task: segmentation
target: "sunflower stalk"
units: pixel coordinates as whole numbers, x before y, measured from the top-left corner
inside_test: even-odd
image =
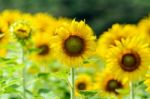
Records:
[[[75,99],[75,85],[74,84],[75,80],[74,82],[75,78],[75,70],[72,66],[71,71],[71,87],[72,85],[71,90],[71,99]]]
[[[24,99],[26,99],[26,83],[25,70],[25,66],[24,66],[22,71],[23,75],[22,73],[23,77],[23,95]]]
[[[23,99],[27,99],[26,96],[26,66],[24,64],[24,56],[25,52],[23,47],[23,43],[22,45],[22,55],[21,59],[23,67],[22,71],[22,75],[23,81],[22,79],[23,91]]]
[[[133,82],[130,82],[130,99],[134,99],[134,91]]]

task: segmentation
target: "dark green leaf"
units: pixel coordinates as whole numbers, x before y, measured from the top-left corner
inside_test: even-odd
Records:
[[[51,90],[46,88],[42,88],[40,89],[39,89],[38,93],[47,93]]]

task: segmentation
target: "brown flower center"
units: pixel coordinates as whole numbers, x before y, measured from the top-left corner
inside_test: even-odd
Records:
[[[27,31],[23,29],[18,29],[17,31],[21,33],[26,33]]]
[[[0,40],[2,40],[4,36],[4,34],[1,28],[0,29]]]
[[[123,55],[120,61],[120,65],[122,69],[126,71],[131,72],[137,69],[138,69],[139,66],[141,62],[141,60],[138,54],[139,53],[133,52],[129,53],[127,53]]]
[[[70,56],[78,56],[82,54],[84,50],[85,44],[84,45],[84,41],[81,37],[74,35],[72,35],[68,37],[64,42],[64,51]]]
[[[45,44],[43,45],[38,46],[38,47],[40,50],[38,54],[41,55],[47,55],[49,53],[50,49],[48,45]]]
[[[148,28],[147,31],[148,34],[150,34],[150,28]]]
[[[83,82],[81,82],[77,85],[77,89],[80,90],[86,90],[86,84]]]
[[[123,88],[123,87],[122,83],[117,80],[112,79],[108,81],[106,87],[106,91],[112,92],[116,94],[120,94],[115,90],[118,89]]]
[[[0,29],[0,34],[4,33],[3,32],[1,28]]]

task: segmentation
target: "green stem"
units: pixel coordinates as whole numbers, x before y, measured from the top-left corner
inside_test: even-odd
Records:
[[[23,81],[22,79],[23,89],[23,99],[27,99],[26,96],[26,66],[24,64],[24,52],[25,54],[24,49],[22,44],[22,63],[23,67],[22,71],[22,75]]]
[[[22,73],[23,77],[23,95],[24,99],[26,99],[26,85],[25,72],[25,65],[22,71],[23,75]]]
[[[75,89],[75,83],[74,85],[75,76],[75,69],[73,68],[71,68],[71,84],[72,82],[71,86],[72,84],[71,91],[71,99],[75,99],[75,91],[74,93]]]
[[[133,99],[134,99],[134,91],[133,82],[130,82],[130,98]]]

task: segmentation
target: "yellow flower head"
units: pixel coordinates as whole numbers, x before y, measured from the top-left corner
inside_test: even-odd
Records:
[[[0,23],[0,44],[1,42],[0,47],[0,57],[5,57],[7,53],[7,48],[6,47],[9,43],[11,40],[11,36],[9,32],[8,33],[8,28],[6,22],[5,24],[4,20],[1,20]]]
[[[25,20],[29,25],[30,23],[30,25],[33,29],[33,25],[35,29],[35,24],[33,24],[34,22],[34,16],[32,14],[28,13],[22,13],[20,18],[17,19],[17,21],[21,20]],[[15,20],[15,22],[16,22],[16,21]]]
[[[11,36],[9,32],[8,33],[8,28],[6,23],[2,20],[0,22],[0,41],[1,45],[0,46],[2,46],[9,43],[9,42],[11,38]]]
[[[145,42],[143,38],[136,36],[134,37],[121,40],[121,42],[118,41],[116,44],[118,45],[113,47],[109,50],[109,51],[107,59],[107,64],[109,69],[113,72],[114,72],[115,76],[119,79],[125,81],[130,81],[137,80],[141,79],[146,72],[150,63],[149,58],[150,60],[150,51],[148,42]]]
[[[0,15],[1,16],[1,20],[4,20],[7,25],[8,28],[12,23],[13,23],[19,18],[21,17],[21,12],[17,10],[4,10]]]
[[[90,27],[83,22],[84,21],[76,22],[74,19],[70,24],[65,23],[62,27],[58,28],[56,31],[58,34],[58,42],[56,48],[57,46],[57,55],[60,60],[64,63],[70,66],[78,66],[82,63],[84,59],[91,55],[95,49],[95,36],[93,36],[93,33]]]
[[[145,18],[141,20],[140,20],[137,26],[138,26],[138,30],[140,33],[141,34],[147,37],[144,38],[150,42],[150,38],[149,40],[150,36],[150,16],[149,16]]]
[[[33,35],[32,34],[32,38],[33,44],[34,44],[36,49],[38,49],[36,51],[31,53],[29,57],[30,59],[36,62],[38,61],[39,62],[47,62],[51,60],[53,57],[54,59],[54,55],[55,51],[54,53],[54,48],[52,47],[54,42],[53,38],[51,37],[52,36],[44,33],[42,36],[41,33],[37,33]]]
[[[52,30],[53,28],[54,26],[55,28],[56,22],[57,20],[52,16],[48,14],[44,13],[38,13],[33,16],[34,18],[33,23],[35,27],[37,32],[42,33],[46,33]]]
[[[106,70],[104,71],[100,74],[100,73],[97,74],[96,79],[95,87],[98,91],[101,96],[107,97],[114,96],[112,97],[118,96],[116,97],[121,97],[121,93],[117,90],[125,89],[128,88],[128,85],[120,80],[119,80],[116,78],[115,78],[113,73],[109,71]]]
[[[30,37],[32,30],[31,26],[30,25],[27,21],[23,20],[20,20],[18,21],[13,24],[12,25],[10,28],[10,32],[15,34],[15,36],[19,39],[26,39]]]
[[[56,29],[61,27],[65,24],[69,24],[73,21],[71,19],[60,17],[62,18],[60,18],[55,22],[53,23],[56,25],[53,25],[52,30],[53,37],[54,36],[59,35],[57,31],[58,30]]]
[[[124,25],[114,24],[111,29],[110,29],[102,34],[99,38],[97,44],[98,45],[96,49],[96,52],[100,57],[105,58],[106,58],[106,55],[109,49],[110,48],[114,46],[116,46],[116,42],[119,41],[121,41],[121,39],[124,39],[130,36],[132,36],[136,34],[137,34],[136,27],[135,25],[129,25],[131,24]]]
[[[85,74],[82,74],[78,75],[78,76],[75,81],[75,85],[76,95],[80,94],[79,93],[79,91],[83,90],[82,91],[92,90],[92,82],[91,77]]]

